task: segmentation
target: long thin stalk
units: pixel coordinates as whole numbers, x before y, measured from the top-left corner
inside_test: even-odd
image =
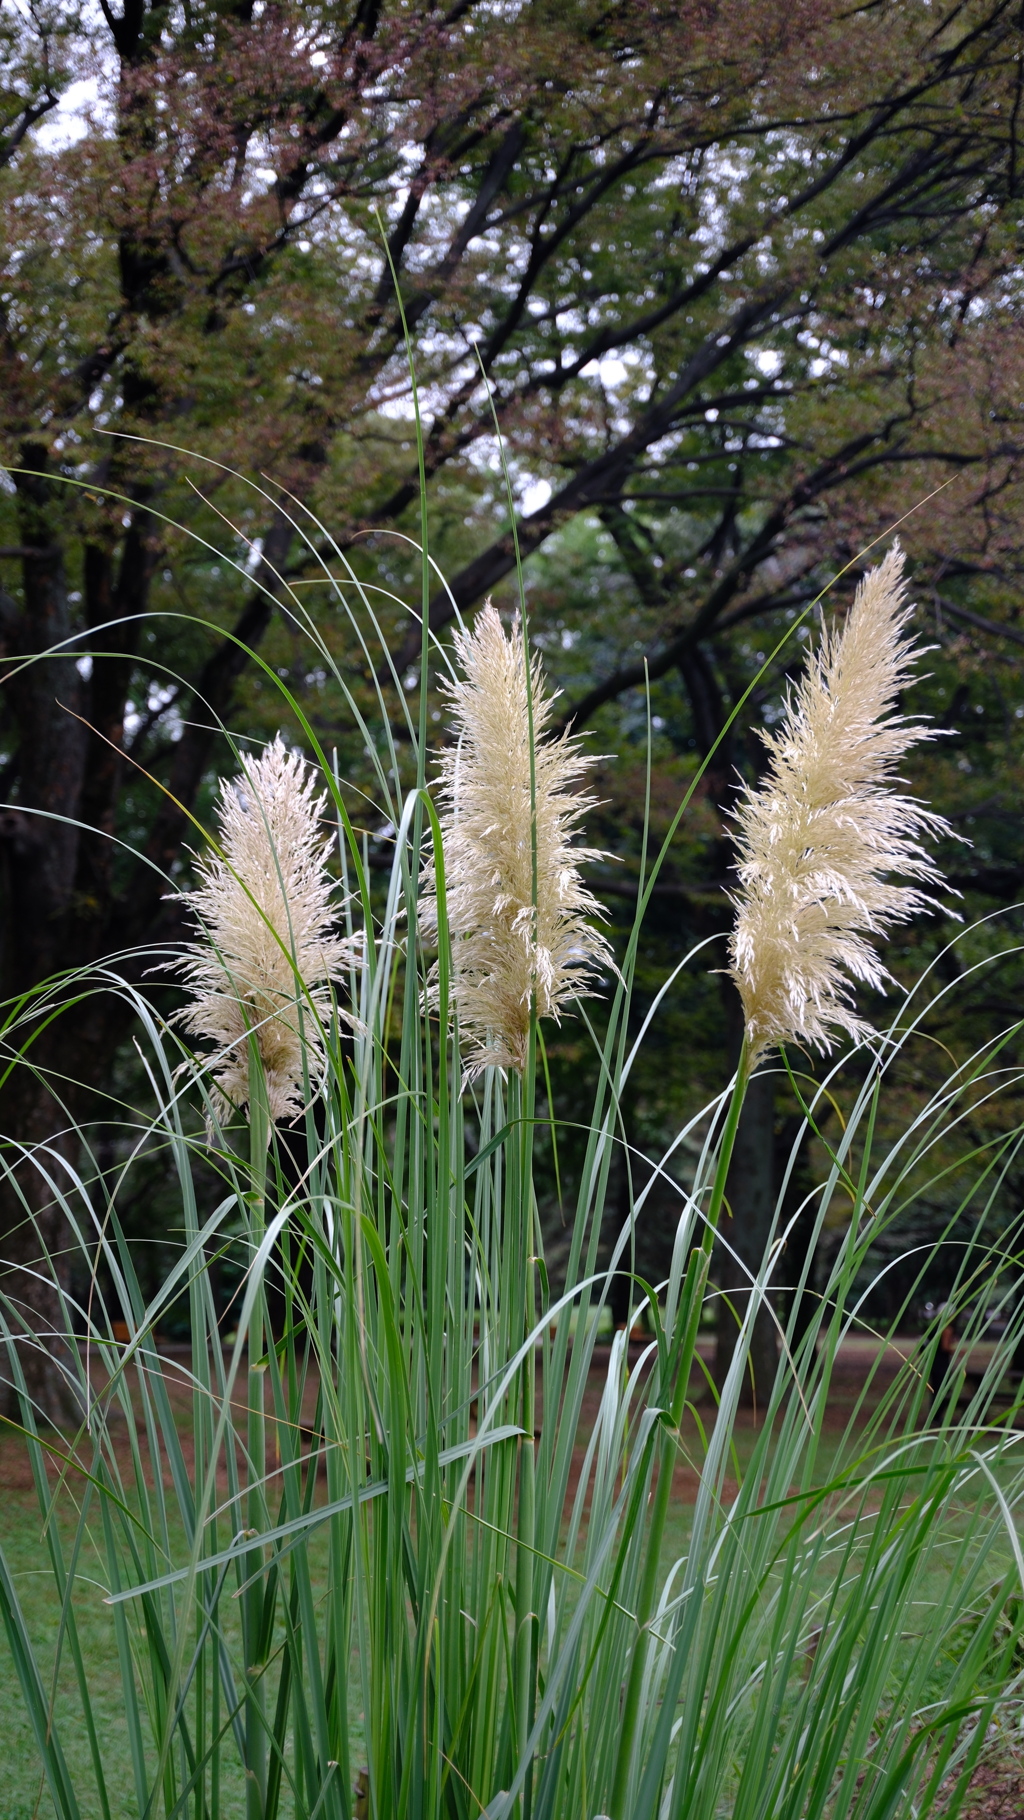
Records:
[[[263,1564],[262,1549],[253,1550],[242,1557],[242,1575],[250,1583],[243,1597],[244,1671],[246,1679],[246,1820],[265,1820],[267,1795],[267,1725],[265,1673],[268,1638],[265,1612],[266,1588],[260,1571]],[[266,1436],[266,1365],[264,1356],[270,1337],[262,1286],[253,1308],[248,1337],[247,1386],[247,1463],[248,1481],[246,1520],[250,1533],[259,1535],[267,1526],[265,1483],[267,1459]],[[266,1219],[267,1152],[270,1126],[263,1072],[257,1053],[249,1061],[249,1226],[253,1256],[263,1241]]]
[[[670,1389],[668,1421],[659,1428],[656,1441],[658,1478],[647,1537],[645,1565],[635,1612],[637,1635],[630,1660],[610,1802],[611,1820],[629,1820],[627,1805],[632,1775],[642,1687],[648,1664],[650,1642],[649,1631],[662,1570],[661,1553],[670,1506],[679,1427],[687,1394],[704,1283],[722,1207],[735,1140],[749,1078],[747,1051],[743,1049],[729,1101],[701,1241],[692,1255],[684,1294],[681,1298],[676,1322],[680,1328],[675,1382]]]

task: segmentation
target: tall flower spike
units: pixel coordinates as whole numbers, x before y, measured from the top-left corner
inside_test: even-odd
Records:
[[[192,911],[201,934],[180,966],[195,1000],[178,1015],[186,1030],[218,1046],[211,1071],[221,1112],[249,1104],[250,1037],[255,1040],[263,1067],[270,1115],[274,1121],[292,1116],[302,1109],[304,1078],[314,1084],[324,1071],[324,1049],[320,1026],[328,1022],[332,1009],[331,982],[340,980],[359,955],[358,944],[332,934],[337,908],[334,883],[325,864],[334,838],[320,832],[327,793],[316,795],[316,775],[299,753],[288,751],[279,734],[260,758],[243,757],[241,777],[221,780],[217,815],[222,853],[205,855],[198,861],[199,886],[179,895]]]
[[[571,844],[579,822],[595,800],[574,788],[592,764],[571,736],[547,737],[554,697],[546,693],[538,658],[531,656],[528,692],[524,635],[518,616],[507,638],[497,611],[487,602],[471,631],[458,633],[454,644],[464,677],[448,685],[455,743],[440,756],[440,813],[453,960],[453,992],[464,1037],[468,1038],[467,1071],[471,1078],[490,1064],[522,1072],[526,1065],[532,1000],[539,1015],[558,1019],[570,1000],[587,994],[596,968],[613,965],[609,944],[587,919],[604,912],[580,879],[580,864],[606,856]],[[437,927],[432,867],[427,865],[422,916],[425,928]],[[534,749],[535,851],[531,791],[531,699]]]
[[[937,904],[914,886],[888,883],[890,874],[940,887],[941,875],[920,844],[921,838],[952,835],[947,823],[898,790],[895,768],[911,745],[935,735],[893,711],[900,691],[910,681],[918,649],[904,634],[913,609],[905,602],[902,553],[896,545],[860,585],[842,631],[827,630],[777,729],[764,737],[771,757],[766,781],[759,790],[747,790],[738,812],[740,891],[730,953],[731,973],[742,997],[751,1063],[787,1039],[829,1051],[839,1030],[858,1040],[872,1029],[851,1008],[854,980],[882,990],[891,977],[869,939]]]

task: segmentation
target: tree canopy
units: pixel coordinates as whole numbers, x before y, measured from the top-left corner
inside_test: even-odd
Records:
[[[493,0],[155,4],[7,3],[0,36],[1,448],[10,476],[0,529],[2,940],[4,994],[175,926],[162,898],[191,812],[226,755],[217,724],[260,739],[277,729],[281,703],[246,646],[286,680],[337,761],[372,837],[384,814],[348,704],[305,651],[288,602],[302,600],[369,707],[375,669],[397,698],[418,688],[420,482],[407,337],[414,356],[431,553],[444,576],[428,607],[437,636],[490,593],[513,602],[516,542],[524,558],[531,631],[563,693],[565,722],[594,724],[604,763],[602,840],[626,861],[598,882],[613,908],[635,897],[650,689],[654,823],[665,823],[696,763],[721,741],[656,898],[651,938],[652,979],[689,935],[725,926],[729,798],[815,624],[805,611],[831,580],[824,612],[842,604],[869,551],[898,523],[935,658],[917,700],[949,734],[917,782],[973,843],[944,858],[975,909],[1012,903],[1021,887],[1022,591],[1021,24],[1012,0],[901,0],[852,6],[833,0]],[[342,555],[375,597],[387,650],[362,648],[323,580]],[[689,1067],[724,1067],[721,1016],[699,991],[681,1017]],[[75,1024],[69,1072],[101,1081],[119,1033],[94,1007]],[[23,1139],[53,1126],[48,1099],[5,1104],[5,1129]],[[515,536],[508,518],[499,437],[516,502]]]

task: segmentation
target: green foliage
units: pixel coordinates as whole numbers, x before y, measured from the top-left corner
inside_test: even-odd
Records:
[[[18,1618],[19,1580],[6,1589],[8,1639],[61,1816],[91,1801],[220,1820],[249,1770],[248,1814],[350,1815],[364,1763],[377,1815],[475,1814],[516,1783],[533,1814],[886,1815],[944,1797],[1011,1685],[1018,1447],[1003,1372],[1019,1339],[1021,819],[1018,20],[1008,4],[556,6],[334,5],[140,7],[100,20],[41,6],[0,37],[4,454],[15,477],[0,501],[3,791],[0,888],[8,1043],[29,1055],[3,1082],[3,1255],[49,1259],[53,1295],[18,1355],[38,1364],[50,1326],[90,1340],[54,1350],[89,1411],[56,1501],[25,1401],[55,1587],[76,1579],[57,1644]],[[974,844],[943,857],[964,895],[965,930],[911,928],[887,956],[908,992],[893,1044],[826,1074],[792,1054],[775,1083],[775,1254],[760,1272],[789,1341],[755,1455],[734,1471],[748,1323],[710,1435],[657,1413],[689,1390],[683,1294],[713,1176],[733,1014],[720,982],[734,773],[753,777],[822,584],[832,613],[863,550],[902,517],[915,591],[938,650],[916,701],[949,735],[911,780]],[[445,626],[514,573],[494,419],[509,453],[532,638],[605,753],[596,841],[620,857],[600,878],[626,983],[581,1021],[546,1033],[518,1124],[500,1086],[462,1102],[458,1054],[421,1021],[414,907],[427,808],[407,797],[440,719]],[[138,978],[181,933],[162,897],[188,873],[181,835],[208,819],[225,726],[256,742],[281,726],[325,762],[373,959],[357,1048],[337,1046],[328,1091],[305,1128],[275,1136],[264,1229],[262,1161],[204,1143],[201,1068],[163,1024],[170,989]],[[844,1334],[914,1323],[924,1301],[952,1298],[971,1338],[995,1299],[1011,1324],[964,1407],[931,1412],[914,1351],[894,1386],[833,1435],[826,1415]],[[83,1780],[81,1741],[108,1710],[85,1665],[85,1576],[134,1594],[111,1608],[128,1747],[104,1742]],[[596,1428],[583,1398],[599,1320],[642,1297],[629,1264],[657,1288],[645,1373],[615,1341]],[[700,1489],[676,1562],[658,1543],[664,1467],[681,1447]],[[427,699],[419,699],[419,505],[452,588],[435,587]],[[79,74],[98,76],[99,106],[75,145],[48,138],[43,113]],[[194,1339],[184,1411],[151,1354],[153,1328]],[[426,501],[394,280],[419,340]],[[649,893],[642,860],[673,830]],[[535,1459],[533,1392],[551,1383]],[[523,1432],[488,1444],[485,1419]]]
[[[694,942],[724,931],[735,772],[750,777],[809,629],[800,616],[829,579],[824,612],[841,609],[858,555],[900,519],[922,620],[940,647],[921,703],[952,736],[912,782],[973,841],[948,857],[972,919],[1021,897],[1020,337],[1017,22],[1005,2],[856,8],[815,1],[550,6],[348,4],[215,5],[176,10],[148,3],[94,20],[69,3],[34,7],[0,41],[6,139],[0,145],[0,451],[15,479],[0,500],[0,640],[6,668],[0,702],[0,970],[5,994],[31,989],[56,968],[179,934],[162,875],[182,879],[188,812],[207,819],[221,723],[254,740],[301,723],[276,692],[283,680],[345,781],[345,803],[383,876],[393,817],[376,771],[388,721],[408,777],[403,714],[418,668],[418,451],[396,283],[418,353],[432,547],[451,584],[432,583],[434,629],[515,585],[496,423],[510,463],[532,633],[578,724],[593,718],[605,765],[602,840],[623,862],[597,880],[625,943],[637,888],[649,676],[653,722],[652,826],[661,827],[751,682],[750,706],[720,745],[660,879],[638,952],[639,994],[655,991]],[[683,977],[671,998],[672,1028],[634,1074],[635,1117],[654,1146],[729,1076],[728,1009]],[[287,522],[307,508],[331,529],[376,606],[395,677],[337,604],[353,582],[325,535],[304,541]],[[1020,987],[1009,963],[953,1030],[938,1008],[932,1034],[961,1058],[995,1029]],[[105,1087],[128,1028],[92,1003],[75,1035],[74,1075]],[[39,820],[56,813],[103,831],[42,849]],[[568,1113],[582,1057],[552,1053],[552,1085]],[[912,935],[902,977],[917,979],[932,938]],[[21,1138],[32,1118],[7,1095],[4,1129]],[[329,654],[311,654],[294,610],[301,603]],[[797,1110],[781,1093],[778,1137]]]

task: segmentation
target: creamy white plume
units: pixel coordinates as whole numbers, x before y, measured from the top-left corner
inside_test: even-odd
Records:
[[[827,1053],[840,1030],[857,1039],[871,1030],[853,1009],[853,982],[860,981],[881,990],[891,978],[871,940],[935,902],[918,885],[942,886],[941,875],[921,844],[922,838],[952,834],[946,822],[900,791],[896,769],[908,747],[934,734],[894,711],[899,693],[910,680],[918,651],[905,632],[913,609],[905,601],[902,552],[896,546],[860,585],[843,629],[826,631],[788,703],[780,726],[765,737],[771,759],[763,786],[747,790],[737,813],[740,890],[730,954],[731,972],[742,997],[752,1060],[784,1041],[802,1042]],[[890,883],[893,875],[916,884]]]
[[[316,794],[317,774],[299,753],[287,751],[280,734],[261,756],[243,758],[241,776],[221,780],[217,815],[220,851],[199,858],[197,888],[181,894],[202,933],[180,965],[195,999],[178,1016],[186,1029],[216,1046],[210,1069],[222,1110],[246,1107],[249,1099],[250,1036],[255,1039],[263,1069],[271,1119],[294,1117],[324,1070],[322,1029],[332,1017],[331,983],[341,981],[359,955],[358,945],[335,934],[339,906],[327,859],[334,840],[321,829],[327,793]]]
[[[580,864],[605,856],[572,843],[582,817],[594,802],[575,788],[592,763],[571,736],[548,737],[553,699],[546,691],[538,658],[531,656],[529,690],[523,629],[517,616],[507,637],[497,612],[488,602],[478,615],[473,630],[458,633],[454,644],[463,677],[447,686],[451,706],[453,744],[441,754],[439,799],[456,1002],[471,1076],[489,1064],[522,1071],[526,1065],[532,1000],[539,1015],[558,1019],[571,1000],[585,994],[597,968],[613,965],[609,945],[588,919],[604,912],[580,879]],[[427,932],[437,927],[432,865],[428,863],[421,919]],[[531,781],[531,699],[534,763]]]

